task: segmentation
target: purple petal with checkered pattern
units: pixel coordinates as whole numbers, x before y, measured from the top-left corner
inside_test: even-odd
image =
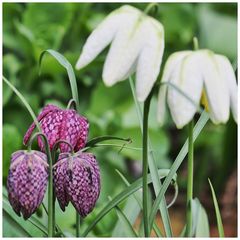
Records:
[[[71,109],[63,110],[53,105],[46,105],[40,114],[37,119],[40,123],[40,126],[43,132],[47,137],[51,150],[55,143],[59,140],[65,140],[69,142],[73,147],[75,152],[84,147],[86,143],[88,134],[89,124],[86,118],[82,116],[78,115],[76,111]],[[24,137],[24,144],[26,145],[31,137],[32,133],[36,126],[34,122],[32,124],[26,133]],[[62,143],[60,147],[61,152],[70,152],[70,147]],[[38,143],[41,151],[44,151],[44,144],[41,138],[42,137],[38,137]]]
[[[8,195],[9,201],[14,210],[20,217],[22,212],[24,219],[28,219],[36,210],[39,206],[43,200],[47,185],[48,177],[48,169],[47,158],[45,154],[41,152],[37,151],[31,151],[29,152],[20,150],[12,154],[11,159],[11,163],[8,176],[7,183]]]
[[[84,217],[88,215],[93,209],[99,196],[100,192],[100,172],[98,164],[94,155],[90,153],[79,153],[72,155],[64,153],[60,154],[58,162],[53,166],[53,171],[55,191],[60,207],[64,211],[69,202],[70,201],[81,216]]]

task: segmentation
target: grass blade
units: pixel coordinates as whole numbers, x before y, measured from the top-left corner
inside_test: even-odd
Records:
[[[158,227],[155,223],[154,221],[153,226],[153,228],[155,232],[158,237],[163,237],[163,235]],[[130,184],[121,172],[116,169],[116,171],[119,175],[123,181],[126,185],[126,186],[130,186]],[[142,202],[139,196],[135,193],[133,195],[138,204],[141,210],[143,207]],[[160,169],[159,171],[161,171]]]
[[[137,233],[136,233],[128,219],[121,209],[117,206],[115,206],[115,208],[117,215],[119,219],[125,227],[124,230],[126,232],[129,234],[129,237],[138,237]],[[110,196],[108,197],[111,202],[112,198]]]
[[[69,79],[72,95],[72,96],[76,103],[77,109],[79,111],[80,111],[79,106],[79,101],[78,90],[77,86],[76,79],[72,65],[69,62],[64,56],[57,52],[51,49],[50,49],[43,51],[40,56],[39,61],[39,67],[41,67],[41,65],[43,58],[46,53],[48,53],[56,59],[59,63],[61,65],[67,70],[67,72]]]
[[[3,210],[5,215],[8,220],[12,222],[15,227],[15,224],[17,228],[21,230],[21,232],[27,236],[32,236],[29,224],[24,224],[25,221],[21,218],[16,215],[13,211],[8,201],[4,196],[3,198]],[[47,236],[47,231],[45,227],[41,224],[39,224],[31,217],[25,222],[31,223],[31,225],[39,230],[45,235],[43,236]]]
[[[4,81],[14,92],[19,98],[22,102],[29,112],[34,122],[37,127],[39,132],[41,132],[41,129],[39,123],[35,114],[31,107],[27,101],[21,93],[16,89],[14,85],[12,85],[4,76],[2,77]]]
[[[153,224],[153,222],[158,209],[159,204],[161,203],[162,199],[164,199],[164,195],[174,175],[180,166],[187,154],[188,150],[188,139],[184,144],[180,152],[179,153],[170,169],[170,171],[168,175],[164,181],[161,189],[154,203],[150,216],[150,228]],[[201,115],[199,119],[194,128],[193,135],[193,141],[195,141],[198,136],[209,119],[209,114],[204,111]]]
[[[225,236],[224,234],[224,230],[222,221],[220,212],[217,200],[214,189],[211,183],[210,179],[208,179],[212,194],[213,201],[215,209],[217,221],[218,230],[219,234],[219,237],[223,237]]]
[[[133,226],[137,219],[141,211],[141,209],[134,197],[134,195],[140,196],[141,193],[139,189],[138,191],[134,193],[135,194],[129,196],[126,200],[123,208],[121,208],[122,211],[132,226]],[[118,219],[114,227],[111,237],[129,237],[129,235],[126,231],[125,233],[125,223],[118,218]],[[138,235],[139,237],[139,234]]]
[[[100,142],[108,140],[117,140],[124,141],[128,143],[131,143],[131,139],[129,138],[123,138],[112,136],[99,136],[101,137],[97,137],[90,140],[86,143],[85,147],[91,147],[95,145]]]
[[[12,208],[8,200],[8,198],[6,188],[3,188],[2,192],[3,200],[3,210],[5,210],[11,217],[13,214],[15,215],[12,210]],[[29,222],[36,227],[43,233],[47,236],[47,229],[40,221],[36,216],[32,215],[27,221]],[[14,218],[19,219],[17,216]]]
[[[209,225],[208,217],[205,210],[198,199],[196,198],[195,198],[190,201],[192,212],[191,211],[192,217],[192,226],[190,236],[201,237],[208,237],[210,236]]]
[[[97,215],[94,220],[88,227],[81,236],[86,237],[88,234],[99,221],[111,210],[121,202],[127,198],[129,196],[141,188],[142,188],[142,178],[140,178],[134,182],[115,197],[114,196],[113,200],[108,203]],[[150,174],[148,174],[148,179],[147,177],[148,183],[148,184],[153,182]],[[162,178],[163,176],[160,175],[161,171],[160,169],[159,172],[158,178]]]
[[[5,217],[5,221],[8,220],[14,228],[15,230],[19,230],[23,235],[24,236],[28,237],[32,237],[32,236],[19,222],[13,218],[12,218],[11,214],[9,214],[4,208],[3,211],[3,222]]]
[[[149,157],[149,161],[148,163],[150,172],[153,182],[153,186],[156,197],[162,187],[162,184],[158,177],[158,171],[155,159],[155,157],[152,150],[152,146],[150,138],[148,140],[149,144],[149,148],[150,152]],[[172,230],[169,216],[166,201],[164,196],[163,202],[162,200],[159,208],[162,218],[167,238],[168,237],[172,237]],[[130,85],[135,105],[140,126],[140,128],[143,134],[143,125],[142,120],[143,114],[139,103],[137,100],[134,86],[132,78],[130,76],[129,81]],[[151,226],[150,229],[151,231]]]

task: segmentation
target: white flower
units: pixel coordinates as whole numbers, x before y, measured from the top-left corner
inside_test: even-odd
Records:
[[[162,78],[158,99],[158,120],[162,125],[164,118],[166,109],[166,100],[167,102],[173,119],[177,127],[181,128],[187,124],[193,117],[197,110],[197,105],[198,107],[201,101],[205,106],[205,109],[209,112],[210,118],[215,124],[224,123],[229,119],[230,106],[232,111],[234,119],[237,123],[237,85],[235,75],[232,67],[228,59],[224,56],[216,54],[209,50],[199,50],[197,51],[183,51],[172,54],[168,59],[165,66]],[[180,91],[175,90],[171,85],[175,85]],[[186,96],[184,96],[179,92],[183,92]],[[192,103],[189,99],[193,101]]]
[[[133,7],[126,5],[114,11],[106,17],[106,18],[91,34],[88,38],[84,46],[81,54],[77,62],[76,67],[78,69],[82,68],[88,64],[105,48],[111,43],[112,43],[105,62],[104,65],[102,79],[107,86],[111,86],[120,81],[127,79],[132,74],[136,71],[136,90],[138,101],[144,101],[150,92],[159,73],[164,49],[164,30],[162,25],[156,20]]]

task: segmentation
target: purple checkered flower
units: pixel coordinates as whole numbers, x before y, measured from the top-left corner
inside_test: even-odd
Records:
[[[52,149],[55,143],[59,140],[65,140],[69,142],[73,147],[75,152],[84,147],[86,143],[88,134],[89,124],[86,118],[82,116],[78,115],[76,111],[71,109],[63,110],[53,105],[46,105],[40,114],[37,119],[40,123],[41,128],[43,132],[47,137],[48,141],[49,141],[50,149]],[[24,137],[24,144],[26,145],[31,137],[32,133],[36,126],[34,121],[26,133]],[[66,152],[70,151],[70,147],[65,144],[60,144],[60,148],[61,152]],[[38,143],[41,151],[44,151],[44,144],[41,138],[39,136]]]
[[[39,206],[43,200],[47,185],[48,177],[48,168],[47,157],[44,153],[37,151],[27,151],[19,150],[21,151],[14,152],[11,157],[11,163],[8,176],[7,183],[8,195],[9,201],[12,207],[16,213],[20,216],[22,215],[25,220],[29,218],[36,210]]]
[[[65,207],[68,205],[69,201],[73,204],[75,208],[82,217],[87,216],[93,209],[99,196],[100,192],[100,172],[98,164],[94,155],[90,153],[85,153],[79,152],[73,155],[66,153],[60,153],[58,161],[53,167],[53,171],[55,192],[60,206],[63,211],[65,211]]]

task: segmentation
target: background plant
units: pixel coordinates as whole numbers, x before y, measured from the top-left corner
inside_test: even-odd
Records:
[[[59,66],[53,58],[46,55],[42,67],[42,75],[38,75],[38,61],[40,53],[44,50],[51,48],[61,52],[74,66],[79,55],[80,50],[87,36],[106,15],[122,4],[27,4],[5,3],[3,7],[4,22],[3,29],[3,43],[4,47],[3,66],[4,75],[22,92],[36,113],[47,103],[54,103],[61,107],[66,106],[68,100],[71,96],[71,92],[62,90],[68,88],[68,82],[65,69]],[[165,27],[166,43],[164,58],[174,51],[192,47],[192,37],[197,34],[201,48],[207,47],[219,53],[224,54],[234,62],[236,55],[236,35],[237,31],[236,14],[236,4],[160,4],[156,18],[160,20]],[[82,113],[87,116],[91,124],[90,138],[97,136],[109,134],[124,137],[131,137],[133,141],[132,146],[137,148],[141,146],[139,125],[131,95],[128,82],[126,81],[111,88],[104,87],[101,78],[102,64],[106,56],[102,55],[84,70],[76,73],[78,84],[80,107]],[[195,172],[194,189],[196,195],[202,196],[203,201],[210,194],[207,177],[211,177],[215,189],[220,200],[229,178],[236,168],[236,145],[237,133],[235,124],[232,120],[226,125],[214,126],[209,122],[197,140],[195,146]],[[114,169],[120,170],[127,178],[130,183],[140,174],[138,165],[141,158],[141,151],[125,149],[119,155],[116,148],[101,148],[93,150],[100,161],[103,188],[98,202],[97,209],[83,222],[82,229],[86,228],[93,220],[96,214],[107,203],[109,192],[112,197],[124,189],[125,185]],[[19,100],[4,83],[3,88],[3,155],[3,182],[5,182],[9,166],[10,154],[22,147],[22,137],[32,120]],[[154,96],[150,111],[150,136],[155,154],[159,156],[158,167],[163,168],[169,168],[187,136],[187,131],[177,131],[170,119],[163,129],[158,126],[155,115],[156,96]],[[101,220],[90,234],[94,236],[122,236],[124,226],[118,219],[116,212],[112,211]],[[69,222],[64,221],[65,218],[59,217],[59,225],[66,233],[72,235],[75,231],[74,226],[75,220],[74,209],[69,207],[65,214]],[[5,236],[26,235],[26,232],[12,224],[13,220],[5,212],[4,231]],[[136,207],[136,202],[129,199],[124,203],[120,205],[132,224],[139,214],[140,208],[130,214],[128,209],[132,209],[131,201]],[[185,183],[185,162],[181,167],[178,178],[179,188],[184,192]],[[43,235],[40,231],[25,224],[29,234],[36,236]],[[144,10],[147,4],[132,4],[140,9]],[[37,213],[46,221],[46,214],[41,210]],[[57,216],[62,216],[58,208],[56,212]],[[219,25],[224,32],[219,30]]]

